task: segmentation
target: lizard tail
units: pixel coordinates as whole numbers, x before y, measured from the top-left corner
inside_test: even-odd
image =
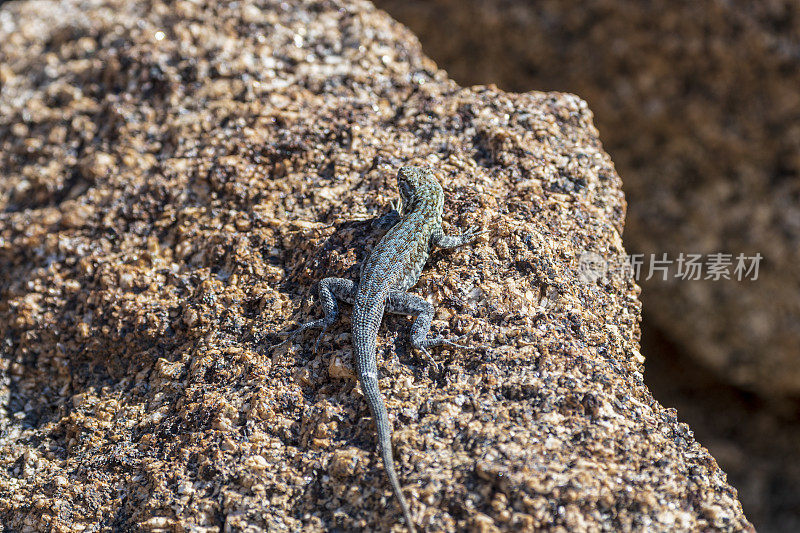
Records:
[[[384,311],[385,296],[381,295],[378,289],[362,292],[360,287],[354,307],[352,318],[353,346],[357,371],[364,395],[374,418],[382,460],[394,494],[401,507],[408,530],[412,533],[415,531],[409,506],[402,492],[394,466],[391,442],[391,430],[384,401],[379,390],[376,354],[376,336]]]
[[[394,466],[391,439],[391,428],[389,424],[385,405],[379,390],[376,373],[369,376],[369,372],[361,372],[361,385],[375,421],[377,429],[377,433],[382,460],[394,494],[399,503],[402,510],[407,527],[410,533],[415,533],[415,529],[408,504],[403,494]]]

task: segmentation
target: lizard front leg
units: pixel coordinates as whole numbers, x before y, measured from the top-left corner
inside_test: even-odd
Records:
[[[446,235],[440,225],[432,231],[430,242],[431,247],[448,248],[455,248],[473,242],[478,237],[487,231],[483,230],[476,226],[471,227],[459,235]]]
[[[402,219],[401,207],[393,201],[391,204],[392,210],[374,219],[371,225],[373,229],[385,230],[389,230]]]
[[[321,338],[330,326],[337,320],[339,312],[337,300],[343,301],[347,303],[353,304],[357,290],[357,285],[351,280],[340,278],[329,277],[322,280],[319,285],[319,296],[325,313],[323,318],[307,322],[303,324],[297,329],[290,333],[288,338],[273,347],[277,347],[291,341],[296,337],[308,329],[313,328],[322,328],[315,344],[314,352],[317,351]]]

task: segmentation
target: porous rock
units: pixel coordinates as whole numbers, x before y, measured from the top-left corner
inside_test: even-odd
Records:
[[[620,237],[625,209],[620,180],[600,144],[587,104],[573,95],[554,93],[509,94],[492,87],[460,88],[423,56],[416,38],[387,15],[360,1],[250,2],[89,1],[6,3],[0,11],[1,68],[0,347],[3,376],[0,446],[0,517],[10,530],[276,531],[397,530],[400,517],[375,450],[374,428],[352,372],[347,318],[327,335],[318,354],[307,336],[295,347],[271,348],[292,325],[318,313],[313,284],[326,275],[357,277],[359,262],[379,237],[369,225],[396,197],[393,175],[402,163],[432,165],[446,190],[446,230],[478,224],[489,230],[475,246],[433,256],[415,291],[437,304],[434,329],[477,348],[435,351],[446,371],[438,375],[406,346],[407,318],[388,318],[379,336],[380,382],[394,423],[397,466],[418,525],[430,531],[702,529],[739,530],[751,528],[725,475],[684,424],[655,401],[641,380],[643,359],[638,350],[639,289],[622,268],[599,269],[625,255]]]
[[[641,276],[645,317],[658,329],[729,383],[769,397],[800,397],[800,199],[800,34],[800,9],[795,1],[758,2],[629,2],[614,0],[593,0],[577,4],[555,0],[379,0],[375,2],[419,34],[427,52],[444,65],[452,77],[462,83],[496,83],[509,90],[556,90],[573,92],[586,99],[595,114],[602,139],[624,180],[629,209],[624,241],[630,253],[644,254],[647,264],[666,258],[673,266],[664,281],[661,271],[645,269]],[[706,265],[699,281],[684,280],[676,266],[681,256],[698,255]],[[752,273],[739,279],[735,270],[740,253],[749,268],[749,257],[762,256],[756,281]],[[717,255],[731,279],[717,279],[708,266]]]

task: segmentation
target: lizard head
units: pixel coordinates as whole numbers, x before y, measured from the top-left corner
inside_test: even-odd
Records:
[[[426,166],[402,166],[398,172],[397,179],[398,188],[402,201],[402,206],[411,206],[416,198],[423,197],[429,197],[434,198],[442,195],[442,189],[432,170]]]

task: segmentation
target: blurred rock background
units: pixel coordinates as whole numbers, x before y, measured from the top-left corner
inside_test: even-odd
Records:
[[[665,405],[674,406],[723,466],[738,489],[747,514],[760,531],[800,531],[800,473],[795,456],[800,438],[800,297],[800,90],[800,6],[795,2],[660,2],[638,3],[600,0],[579,3],[516,0],[377,0],[377,4],[417,33],[427,53],[460,84],[496,84],[509,91],[550,90],[574,92],[589,102],[604,143],[624,181],[629,208],[624,237],[628,252],[677,258],[679,253],[763,255],[758,281],[647,281],[642,277],[644,309],[643,342],[649,386]]]

